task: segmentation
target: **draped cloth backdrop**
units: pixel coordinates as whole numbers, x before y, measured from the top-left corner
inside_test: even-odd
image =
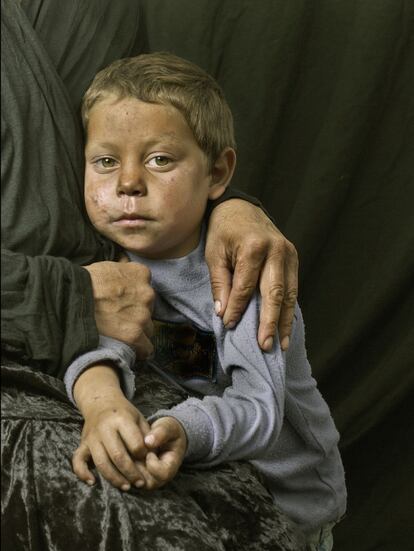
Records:
[[[344,551],[354,548],[360,551],[405,549],[412,538],[413,446],[412,416],[410,407],[414,378],[414,5],[410,0],[349,1],[343,0],[259,0],[203,0],[148,0],[143,3],[143,27],[148,51],[168,50],[200,64],[221,82],[234,113],[238,148],[238,166],[233,185],[259,198],[275,219],[278,226],[298,249],[300,265],[300,301],[306,322],[308,351],[316,378],[330,406],[339,429],[349,492],[348,516],[335,531],[335,550]]]
[[[108,2],[85,2],[78,0],[60,3],[59,18],[52,8],[53,0],[19,0],[18,4],[37,34],[35,48],[46,48],[50,67],[31,68],[39,85],[49,88],[64,85],[73,108],[78,110],[80,99],[94,72],[123,53],[167,50],[194,61],[213,74],[222,85],[234,113],[238,151],[238,166],[233,185],[259,198],[287,237],[297,246],[300,260],[300,301],[306,322],[308,351],[314,372],[342,435],[341,444],[350,498],[347,516],[335,530],[336,551],[406,550],[411,527],[413,440],[409,401],[413,386],[413,307],[414,229],[413,225],[414,181],[414,4],[409,0],[310,0],[121,0],[117,17],[106,18]],[[72,170],[79,186],[71,210],[73,237],[80,244],[79,250],[63,251],[80,263],[112,254],[107,243],[100,243],[81,220],[81,161],[77,152],[59,151],[61,166],[48,166],[47,155],[30,161],[36,170],[55,172],[64,180]],[[60,113],[53,131],[81,139],[79,131],[57,105],[49,105],[42,115],[31,114],[41,133],[43,119],[55,110]],[[45,254],[55,254],[63,238],[56,227],[45,243]],[[34,235],[29,224],[22,234],[9,228],[9,239],[20,244]],[[90,32],[93,26],[111,28],[110,34]],[[94,16],[86,15],[85,5],[96,4]],[[65,40],[65,21],[74,21]],[[61,81],[47,80],[56,69]],[[30,209],[22,197],[21,209]],[[75,327],[75,319],[66,322]]]

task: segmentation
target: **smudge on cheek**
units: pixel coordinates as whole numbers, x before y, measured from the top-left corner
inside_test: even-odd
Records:
[[[109,199],[108,195],[104,190],[98,189],[86,189],[85,196],[85,202],[88,215],[90,219],[94,225],[98,225],[104,222],[108,219],[108,213]]]

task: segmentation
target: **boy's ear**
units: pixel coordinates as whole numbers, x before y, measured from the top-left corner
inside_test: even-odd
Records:
[[[211,180],[208,199],[214,200],[219,198],[223,194],[233,175],[236,164],[236,154],[234,148],[226,147],[221,153],[215,162],[211,170]]]

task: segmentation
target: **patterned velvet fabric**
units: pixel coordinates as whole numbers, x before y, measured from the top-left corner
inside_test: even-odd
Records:
[[[98,475],[98,483],[92,488],[79,481],[71,471],[70,458],[79,441],[82,424],[81,416],[68,400],[60,380],[5,360],[2,366],[2,551],[63,551],[85,550],[114,551],[165,550],[195,551],[250,550],[264,551],[271,550],[298,551],[303,548],[298,531],[276,508],[252,466],[247,463],[230,463],[218,468],[201,471],[184,468],[172,483],[154,492],[133,489],[126,494],[114,488]],[[168,385],[146,365],[141,365],[137,379],[136,405],[146,416],[162,407],[167,407],[185,398],[184,394]]]

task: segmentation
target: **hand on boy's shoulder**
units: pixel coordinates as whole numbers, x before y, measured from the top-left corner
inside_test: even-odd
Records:
[[[213,295],[216,305],[216,310],[223,319],[225,326],[231,328],[239,321],[255,289],[259,286],[261,297],[260,321],[258,335],[258,343],[265,352],[272,348],[277,327],[283,351],[288,348],[298,290],[298,257],[295,247],[275,227],[262,209],[242,199],[231,199],[214,208],[210,218],[209,230],[207,235],[206,258],[210,271]]]
[[[126,263],[130,262],[130,260],[126,253],[122,252],[119,257],[117,261],[120,263]]]

